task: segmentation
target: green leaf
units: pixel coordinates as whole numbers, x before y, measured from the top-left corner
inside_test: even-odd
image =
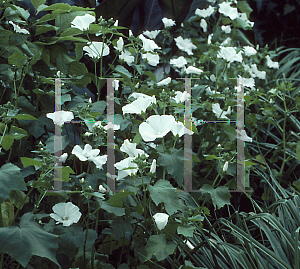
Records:
[[[175,188],[171,185],[169,181],[165,180],[159,180],[153,185],[155,186],[148,185],[148,189],[150,193],[150,196],[153,201],[156,205],[158,205],[163,202],[165,206],[166,212],[170,215],[174,214],[178,209],[177,205],[179,205],[179,200],[178,195]]]
[[[9,38],[9,41],[10,45],[15,46],[19,45],[25,42],[29,35],[19,34],[20,33],[16,33],[12,34]]]
[[[70,28],[61,33],[60,37],[61,36],[62,37],[69,36],[73,36],[78,35],[83,33],[80,29],[76,28],[72,28],[74,27]]]
[[[13,225],[14,213],[14,207],[12,203],[8,202],[3,202],[5,203],[0,204],[0,227],[8,227],[12,225]]]
[[[51,47],[53,48],[51,52],[51,59],[53,59],[56,64],[57,69],[61,71],[64,74],[68,74],[68,72],[69,64],[74,61],[69,55],[69,53],[67,45],[60,43],[61,44],[56,44],[53,46]]]
[[[247,2],[248,1],[238,1],[237,3],[237,7],[242,13],[246,13],[248,20],[250,15],[250,14],[253,10],[249,5]]]
[[[27,62],[27,58],[25,55],[18,51],[15,51],[10,57],[8,60],[8,63],[12,65],[14,65],[18,68],[20,68],[26,64]]]
[[[142,137],[140,133],[138,132],[135,136],[132,142],[132,143],[136,143],[137,146],[142,140]]]
[[[149,259],[151,259],[153,255],[157,258],[158,261],[161,261],[165,259],[170,255],[174,253],[176,246],[172,241],[167,242],[165,234],[161,234],[157,235],[151,235],[148,240],[146,245],[147,257]]]
[[[2,138],[1,146],[2,146],[5,151],[6,149],[6,151],[10,149],[10,148],[13,144],[14,140],[14,137],[11,135],[6,135],[3,137]]]
[[[128,218],[125,219],[121,217],[115,217],[110,225],[113,230],[113,233],[116,240],[122,238],[128,234],[128,235],[132,234],[132,229],[131,220]]]
[[[45,11],[52,10],[57,11],[55,10],[68,11],[72,8],[71,7],[69,4],[61,3],[57,3],[55,4],[54,4],[45,8],[42,10],[40,11]]]
[[[37,165],[35,166],[40,166],[42,165],[42,161],[41,163],[40,161],[25,157],[20,157],[20,159],[22,163],[24,168],[30,166]]]
[[[181,234],[186,237],[193,237],[193,233],[195,229],[195,227],[189,226],[186,227],[182,226],[178,226],[177,230],[178,234]]]
[[[220,186],[215,189],[211,186],[207,184],[204,184],[202,188],[200,190],[205,193],[209,193],[211,196],[214,206],[218,208],[219,209],[223,207],[224,205],[229,204],[230,206],[230,199],[231,195],[229,191],[228,192],[228,187],[222,186]]]
[[[117,216],[121,216],[125,215],[125,210],[124,208],[116,207],[112,206],[105,201],[101,202],[101,203],[100,207],[110,213],[112,213]]]
[[[11,163],[7,163],[0,168],[0,190],[1,188],[0,197],[0,203],[1,203],[6,199],[7,199],[11,190],[22,190],[27,191],[27,188],[22,175],[20,171],[20,168],[16,166]]]
[[[115,67],[115,71],[121,74],[124,79],[124,77],[127,78],[131,79],[132,77],[131,73],[124,67],[120,65],[118,65]]]
[[[19,120],[37,120],[37,118],[35,118],[35,117],[28,114],[18,114],[18,115],[11,118],[15,118]]]
[[[59,266],[59,264],[56,259],[56,251],[58,247],[58,236],[46,232],[40,228],[35,227],[31,227],[21,228],[15,226],[11,226],[6,228],[0,228],[0,240],[3,244],[0,244],[0,253],[7,253],[25,268],[33,255],[46,258],[50,260]]]
[[[132,192],[128,192],[123,190],[123,192],[118,192],[111,196],[107,202],[111,205],[115,207],[121,207],[123,206],[123,202],[125,198],[129,195],[134,195],[134,193]]]
[[[46,0],[31,0],[31,2],[35,9],[37,10],[38,7],[46,2]]]
[[[151,78],[154,82],[158,82],[157,81],[155,74],[150,71],[145,71],[144,74]]]
[[[300,160],[300,141],[298,141],[296,147],[296,154],[297,160]]]
[[[52,25],[46,24],[44,25],[38,25],[36,26],[36,30],[35,35],[39,35],[43,33],[46,33],[50,31],[57,31],[59,28]]]
[[[29,197],[26,198],[25,202],[23,202],[26,196],[24,192],[19,190],[12,190],[9,195],[9,201],[13,204],[18,208],[22,209],[21,206],[23,206],[23,203],[28,203],[29,201]]]
[[[51,137],[47,139],[45,149],[51,153],[52,155],[54,152],[54,140],[55,136],[54,135],[52,136]],[[61,136],[62,142],[62,146],[61,150],[64,150],[66,146],[70,143],[70,139],[66,140],[65,136]]]
[[[77,75],[75,76],[83,75],[87,73],[88,73],[88,69],[86,68],[85,64],[77,62],[78,61],[74,61],[70,64],[69,69],[69,74],[72,75]]]
[[[159,153],[160,157],[158,159],[158,165],[161,166],[165,166],[167,170],[168,173],[171,174],[179,185],[180,186],[182,186],[183,182],[184,172],[184,163],[183,161],[184,157],[184,153],[183,149],[175,149],[171,154]]]
[[[71,174],[75,174],[75,172],[68,166],[57,166],[56,165],[55,170],[62,169],[62,178],[57,179],[58,181],[62,181],[60,180],[67,182],[71,179],[70,178],[69,176],[71,172]]]

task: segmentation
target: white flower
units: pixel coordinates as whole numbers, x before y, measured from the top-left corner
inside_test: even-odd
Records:
[[[150,173],[155,173],[156,171],[156,159],[153,159],[150,169]]]
[[[171,59],[170,64],[171,64],[177,67],[177,68],[181,68],[185,66],[187,63],[186,59],[182,56],[178,57],[180,58],[175,59]]]
[[[186,91],[183,92],[179,91],[174,92],[176,93],[176,96],[173,98],[172,99],[177,103],[183,102],[189,99],[187,98],[190,98],[190,94]]]
[[[192,251],[194,248],[194,247],[191,243],[191,242],[186,239],[184,242]]]
[[[128,139],[126,139],[120,148],[121,151],[126,153],[130,156],[128,157],[137,157],[139,155],[145,154],[148,158],[148,155],[141,149],[136,149],[136,143],[130,143]]]
[[[148,107],[153,103],[156,103],[156,101],[155,97],[152,97],[148,96],[148,98],[142,97],[140,97],[136,100],[129,104],[122,107],[123,114],[127,113],[134,114],[141,114],[141,112],[145,112]]]
[[[214,11],[214,8],[211,6],[210,6],[206,9],[201,9],[201,10],[197,8],[195,11],[195,14],[201,17],[205,18],[211,16],[211,15]]]
[[[274,62],[271,60],[269,55],[266,56],[267,62],[267,66],[270,68],[278,69],[279,67],[279,63],[278,62]]]
[[[118,20],[116,20],[114,24],[114,26],[118,26]]]
[[[157,83],[157,87],[158,86],[168,85],[171,81],[171,77],[168,77],[164,79]]]
[[[211,44],[212,38],[213,37],[213,33],[209,35],[208,38],[207,44]]]
[[[155,39],[158,34],[159,34],[161,30],[147,31],[149,30],[145,31],[144,30],[143,35],[145,35],[151,39]]]
[[[246,56],[251,56],[256,54],[257,52],[253,47],[249,46],[244,46],[244,52]]]
[[[117,180],[120,180],[129,175],[136,174],[138,170],[138,166],[137,164],[132,162],[135,158],[131,157],[129,157],[113,165],[120,171],[118,171],[118,175]]]
[[[156,213],[153,217],[158,228],[160,230],[164,229],[164,228],[167,224],[169,216],[168,214],[164,213]]]
[[[231,20],[233,20],[239,17],[237,8],[234,8],[229,5],[232,4],[228,2],[224,2],[219,5],[219,13],[221,13],[228,17],[230,17]]]
[[[144,37],[141,33],[139,36],[139,38],[142,40],[143,44],[143,49],[147,52],[151,52],[155,50],[153,49],[157,49],[161,48],[159,47],[158,46],[154,41]]]
[[[221,27],[222,31],[223,31],[228,34],[231,32],[231,28],[230,25],[224,26],[223,24]]]
[[[224,165],[223,170],[224,172],[227,171],[228,167],[228,161],[226,161]]]
[[[104,126],[103,128],[107,131],[109,129],[113,129],[115,132],[115,130],[119,130],[120,129],[120,125],[113,124],[112,122],[109,122],[108,125]]]
[[[174,122],[171,127],[171,130],[174,136],[178,135],[180,137],[185,134],[187,134],[192,135],[194,132],[186,128],[182,122]]]
[[[142,58],[144,59],[146,58],[149,64],[149,65],[153,66],[157,66],[157,65],[159,62],[159,56],[158,54],[146,53],[147,54],[142,54]]]
[[[220,119],[218,118],[223,119],[221,118],[225,119],[229,119],[224,115],[227,115],[231,113],[231,110],[230,105],[227,110],[228,111],[222,111],[221,107],[220,109],[220,104],[218,103],[216,104],[212,104],[213,111],[217,118]]]
[[[250,71],[250,73],[252,76],[257,77],[261,79],[265,79],[266,73],[265,71],[260,71],[257,69],[257,65],[255,64],[251,64],[253,65],[250,65],[252,72],[252,74]]]
[[[180,36],[174,39],[178,48],[183,51],[187,52],[189,56],[190,55],[194,55],[193,54],[192,50],[198,48],[190,41],[192,40],[188,38],[184,39]]]
[[[87,46],[83,47],[83,50],[86,51],[89,56],[89,57],[98,59],[101,57],[109,55],[110,51],[109,47],[108,47],[105,43],[103,48],[103,42],[91,42],[87,44],[90,46]]]
[[[116,91],[117,89],[118,91],[119,85],[119,80],[113,80],[112,85]]]
[[[237,54],[235,48],[231,47],[225,47],[221,46],[220,49],[220,50],[217,55],[218,58],[222,58],[227,61],[231,63],[232,62],[236,61],[238,62],[242,62],[243,58],[242,59],[241,51],[238,53]]]
[[[99,185],[99,190],[97,190],[101,193],[105,193],[107,190],[101,185]]]
[[[88,30],[89,29],[89,25],[95,21],[95,17],[89,14],[85,14],[84,16],[77,16],[71,23],[71,27],[80,29],[82,31]]]
[[[153,141],[157,138],[161,138],[165,136],[171,129],[172,125],[175,121],[175,118],[171,115],[155,115],[151,116],[144,122],[139,126],[139,131],[144,141],[148,142]]]
[[[74,223],[77,223],[82,215],[78,207],[70,202],[66,203],[62,202],[60,203],[58,203],[53,206],[52,209],[54,213],[51,213],[50,216],[52,218],[56,221],[56,224],[63,223],[63,226],[69,226]]]
[[[253,27],[254,26],[254,22],[249,21],[247,17],[246,13],[239,13],[238,16],[239,19],[242,20],[248,24],[247,26],[249,27]]]
[[[164,25],[165,28],[174,26],[175,25],[175,21],[171,20],[173,19],[163,18],[162,21]]]
[[[15,24],[11,21],[9,21],[9,25],[10,24],[14,27],[14,31],[17,33],[28,34],[30,34],[29,31],[28,31],[25,29],[20,28],[19,26]]]
[[[200,26],[202,27],[203,31],[203,32],[207,32],[207,23],[205,19],[201,19]]]
[[[151,98],[151,97],[147,95],[142,93],[135,92],[131,94],[130,94],[129,98],[133,97],[133,98],[137,99],[141,97],[146,98]]]
[[[122,37],[119,37],[118,42],[117,40],[117,45],[116,50],[118,50],[120,52],[124,51],[123,50],[124,42]]]
[[[83,151],[79,145],[74,146],[73,151],[72,149],[72,154],[74,154],[82,161],[86,161],[86,160],[94,162],[97,168],[102,169],[102,165],[106,163],[107,159],[107,155],[97,156],[100,152],[100,150],[98,149],[92,149],[92,146],[88,144],[86,144]]]
[[[237,139],[244,140],[242,141],[248,142],[252,142],[252,138],[247,135],[245,131],[246,130],[240,130],[242,131],[236,130],[237,132]]]
[[[244,86],[247,87],[251,88],[255,87],[255,82],[253,78],[244,78],[243,83]]]
[[[134,61],[134,56],[132,56],[130,52],[127,50],[124,51],[126,52],[121,52],[121,55],[119,55],[119,59],[123,60],[129,65],[131,65]]]
[[[46,116],[47,117],[53,120],[54,124],[62,126],[65,123],[63,122],[68,122],[75,118],[72,112],[70,111],[57,111],[53,113],[47,113]]]
[[[68,156],[68,155],[69,154],[65,153],[63,154],[59,157],[58,158],[58,162],[63,162],[63,164],[66,160]]]
[[[192,66],[190,66],[186,69],[185,73],[186,71],[186,74],[201,74],[203,71],[202,70]]]

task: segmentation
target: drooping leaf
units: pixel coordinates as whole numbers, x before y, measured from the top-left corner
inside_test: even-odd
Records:
[[[172,241],[167,242],[165,234],[161,234],[157,235],[151,235],[148,240],[146,245],[147,257],[149,259],[151,259],[153,255],[157,258],[158,261],[161,261],[165,259],[170,255],[174,253],[176,246]]]
[[[163,19],[161,8],[158,2],[158,0],[148,0],[144,2],[145,17],[144,22],[144,29],[142,30],[149,30],[149,31],[153,30],[157,30],[161,28],[162,24],[162,17]]]
[[[205,193],[209,193],[211,196],[214,206],[218,208],[219,209],[223,207],[224,205],[229,204],[230,204],[230,199],[231,195],[229,191],[228,192],[228,187],[222,186],[220,186],[214,189],[213,187],[207,184],[204,184],[202,188],[200,190]]]
[[[107,212],[112,213],[117,216],[121,216],[125,215],[125,209],[123,208],[116,207],[112,206],[105,201],[104,200],[101,204],[101,208],[107,211]]]
[[[123,206],[123,202],[125,198],[129,195],[134,195],[134,193],[132,192],[122,191],[124,192],[118,192],[111,196],[107,202],[111,205],[115,207],[121,207]]]
[[[22,190],[26,191],[27,189],[26,185],[25,184],[24,179],[20,171],[20,168],[15,165],[11,163],[7,163],[0,168],[0,190],[1,188],[0,195],[0,203],[1,203],[6,199],[7,199],[11,190]]]

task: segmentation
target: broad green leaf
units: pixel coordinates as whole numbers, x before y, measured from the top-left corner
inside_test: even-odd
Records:
[[[101,208],[110,213],[112,213],[117,216],[121,216],[125,215],[125,210],[124,208],[116,207],[112,206],[105,201],[103,201],[100,206]]]
[[[163,153],[159,153],[160,157],[158,159],[158,165],[161,166],[165,166],[168,173],[172,175],[175,179],[179,186],[182,186],[183,182],[184,172],[184,160],[183,162],[184,157],[184,153],[183,149],[176,149],[170,154]]]
[[[25,157],[20,157],[22,163],[24,167],[24,168],[28,166],[37,165],[35,166],[40,166],[43,164],[40,161]]]
[[[74,61],[69,55],[69,53],[67,45],[66,45],[62,43],[58,44],[55,44],[52,48],[51,54],[53,61],[55,61],[57,69],[61,71],[63,74],[67,74],[68,72],[69,64]]]
[[[0,245],[0,253],[7,253],[24,267],[26,267],[30,260],[33,255],[34,255],[48,259],[54,263],[59,266],[59,264],[56,259],[56,251],[58,247],[58,236],[52,234],[44,231],[40,228],[34,227],[21,228],[14,226],[4,228],[0,228],[0,241],[2,242]]]
[[[248,20],[250,15],[250,14],[253,10],[252,9],[247,2],[248,1],[238,1],[237,3],[237,7],[242,13],[246,13]]]
[[[202,188],[200,190],[205,193],[209,193],[211,196],[214,206],[215,207],[216,207],[219,209],[223,207],[223,206],[227,204],[230,205],[230,199],[231,195],[229,191],[228,192],[228,187],[222,186],[220,186],[215,189],[211,186],[207,184],[204,184]]]
[[[120,65],[118,65],[113,69],[116,69],[114,70],[122,75],[122,77],[123,77],[131,79],[132,77],[131,73],[124,67]]]
[[[157,258],[158,261],[161,261],[165,259],[170,255],[174,253],[176,246],[172,241],[167,242],[165,234],[161,234],[157,235],[151,235],[148,240],[146,245],[147,257],[149,259],[151,259],[153,255]]]
[[[52,155],[54,152],[54,140],[55,136],[54,135],[52,136],[51,137],[47,139],[45,149],[51,153]],[[62,142],[62,146],[61,150],[64,150],[66,146],[70,143],[70,139],[66,140],[65,136],[61,136]]]
[[[13,117],[11,118],[15,118],[19,120],[36,120],[38,119],[33,116],[28,114],[17,114],[19,115]]]
[[[83,42],[87,42],[87,40],[83,38],[79,37],[67,36],[63,36],[65,37],[60,37],[59,36],[58,41],[74,41]]]
[[[31,0],[31,2],[35,9],[39,8],[38,7],[46,2],[46,0]]]
[[[177,230],[178,234],[181,234],[186,237],[193,237],[193,233],[195,229],[195,227],[189,226],[186,227],[182,226],[178,226]]]
[[[78,35],[83,33],[80,29],[72,27],[73,28],[70,28],[61,33],[62,34],[59,36],[63,37],[68,36],[73,36]]]
[[[38,119],[37,121],[32,121],[28,127],[29,132],[36,138],[37,138],[44,134],[45,132],[44,126],[45,124],[45,115],[41,115]]]
[[[10,45],[15,46],[19,45],[25,42],[29,35],[26,35],[18,33],[16,33],[12,34],[9,38],[9,41]]]
[[[0,227],[8,227],[12,225],[13,225],[14,213],[14,207],[12,203],[8,202],[2,202],[4,203],[0,204]]]
[[[87,73],[88,73],[88,69],[86,68],[85,64],[77,62],[78,61],[74,61],[70,64],[69,69],[69,74],[72,75],[83,75]]]
[[[138,132],[135,136],[132,142],[132,143],[136,143],[137,146],[142,140],[142,137],[140,133]]]
[[[151,198],[156,205],[158,205],[163,202],[165,206],[166,212],[170,215],[174,214],[178,209],[179,200],[178,195],[175,188],[171,185],[169,181],[165,180],[159,180],[153,185],[155,186],[148,185],[148,189],[150,193]]]
[[[10,148],[13,144],[14,140],[14,137],[11,135],[6,135],[3,137],[2,138],[1,146],[2,146],[5,151],[6,149],[6,151],[10,149]]]
[[[125,219],[121,217],[115,217],[110,225],[113,230],[113,233],[116,240],[127,236],[132,234],[132,230],[131,220],[128,218]]]
[[[204,155],[205,158],[206,156],[206,160],[211,160],[215,159],[222,160],[222,157],[218,157],[214,155]]]
[[[115,207],[121,207],[123,206],[123,202],[125,198],[129,195],[134,195],[134,193],[132,192],[122,191],[124,192],[118,192],[111,196],[107,202],[111,205]]]
[[[15,51],[10,57],[8,60],[8,63],[12,65],[14,65],[18,68],[20,68],[26,64],[27,62],[27,58],[25,55],[18,51]]]
[[[70,178],[69,176],[71,172],[71,174],[75,174],[75,172],[68,166],[57,166],[56,165],[55,170],[58,169],[56,170],[62,169],[62,178],[58,178],[57,180],[62,181],[60,180],[67,182],[71,179]]]
[[[18,208],[22,209],[23,208],[19,208],[23,205],[23,202],[24,204],[29,202],[29,197],[27,197],[25,201],[24,200],[26,196],[24,192],[19,190],[12,190],[9,195],[9,199],[12,204],[13,204]]]
[[[155,74],[150,71],[145,71],[144,74],[148,76],[150,78],[155,82],[157,82],[156,76],[154,75]]]
[[[11,190],[22,190],[27,191],[27,188],[22,175],[20,171],[20,168],[16,166],[11,163],[7,163],[0,168],[0,190],[1,188],[0,197],[0,203],[1,203],[6,199],[7,199]]]
[[[46,33],[50,31],[57,31],[59,28],[52,25],[46,24],[44,25],[37,25],[35,31],[36,29],[35,35],[39,35],[43,33]]]
[[[50,6],[49,6],[42,10],[43,11],[53,10],[56,11],[54,10],[68,11],[72,8],[71,7],[69,4],[61,3],[58,3],[54,4]]]

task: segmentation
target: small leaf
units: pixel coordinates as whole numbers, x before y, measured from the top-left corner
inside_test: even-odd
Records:
[[[15,118],[19,120],[37,120],[37,118],[35,118],[35,117],[28,114],[18,114],[18,115],[11,118]]]
[[[123,202],[125,198],[129,195],[134,195],[134,193],[132,192],[122,191],[124,192],[118,192],[111,196],[107,202],[111,205],[115,207],[121,207],[123,206]]]
[[[231,195],[229,191],[228,192],[228,187],[223,186],[217,187],[215,190],[212,186],[205,184],[204,184],[202,188],[200,190],[205,193],[209,193],[211,196],[214,206],[218,208],[219,209],[223,207],[224,205],[229,204],[230,206],[230,199]]]
[[[24,167],[24,168],[28,166],[36,165],[37,166],[41,166],[42,164],[41,162],[30,158],[24,157],[20,157],[22,163]]]
[[[12,65],[14,65],[18,68],[20,68],[26,64],[27,62],[27,58],[25,55],[18,51],[15,51],[10,57],[8,60],[8,63]]]
[[[165,259],[170,255],[174,253],[176,246],[171,240],[167,242],[165,234],[161,234],[157,235],[151,235],[148,240],[146,245],[147,257],[149,259],[151,259],[153,255],[157,258],[158,261],[161,261]]]
[[[185,227],[183,226],[179,226],[177,229],[178,234],[181,234],[186,237],[193,237],[193,233],[195,229],[195,227],[189,226]]]
[[[157,82],[157,80],[155,74],[150,71],[145,71],[144,74],[148,76],[150,79],[151,77],[151,80],[155,81],[153,82]]]
[[[31,2],[35,9],[39,8],[38,7],[46,2],[46,0],[31,0]]]
[[[237,3],[237,7],[242,13],[246,13],[248,20],[250,15],[250,14],[253,10],[252,9],[247,2],[248,1],[238,1]]]

